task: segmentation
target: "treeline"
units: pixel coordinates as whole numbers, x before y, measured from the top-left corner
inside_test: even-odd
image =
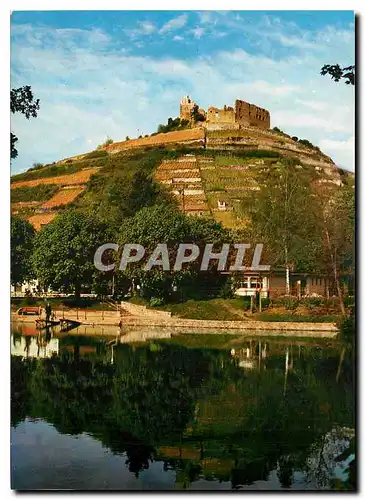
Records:
[[[166,125],[162,124],[159,125],[156,133],[151,134],[151,135],[155,135],[160,133],[164,133],[171,132],[173,131],[186,129],[190,127],[189,121],[187,120],[181,119],[178,117],[174,119],[170,117]]]
[[[276,127],[275,126],[272,130],[288,138],[290,138],[296,142],[297,142],[302,145],[312,149],[316,149],[316,150],[320,151],[320,147],[316,146],[308,140],[306,139],[300,139],[296,136],[291,136],[282,131],[280,128]]]
[[[285,269],[289,272],[319,273],[331,279],[333,293],[339,296],[343,305],[343,286],[353,278],[355,270],[354,249],[355,213],[354,190],[351,185],[338,186],[317,182],[316,171],[308,167],[304,168],[295,161],[282,159],[279,166],[263,170],[260,181],[260,191],[249,192],[239,208],[251,220],[244,230],[230,232],[212,219],[188,217],[179,211],[175,201],[165,189],[153,180],[152,173],[163,158],[180,156],[183,150],[153,149],[113,157],[99,174],[92,177],[87,192],[75,204],[72,210],[67,209],[37,234],[27,222],[14,217],[12,221],[12,284],[20,283],[35,275],[43,285],[80,294],[82,289],[91,289],[97,293],[122,295],[131,289],[152,301],[167,302],[189,298],[207,298],[210,286],[198,271],[199,261],[178,272],[167,272],[158,267],[146,272],[140,264],[122,271],[104,273],[97,271],[93,264],[94,252],[101,244],[112,241],[122,246],[126,243],[140,243],[151,253],[158,243],[168,243],[172,259],[178,243],[189,242],[202,246],[210,242],[217,252],[224,243],[250,243],[252,248],[257,243],[264,243],[262,262],[270,265],[272,269]],[[207,274],[209,281],[219,294],[225,283],[212,267]],[[230,289],[234,291],[235,283],[233,277]],[[117,260],[117,256],[111,255],[107,258]]]

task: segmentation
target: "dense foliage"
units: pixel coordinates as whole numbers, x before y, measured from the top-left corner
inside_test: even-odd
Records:
[[[149,271],[144,270],[146,259],[141,262],[127,268],[123,273],[134,285],[138,284],[144,297],[149,298],[157,297],[166,300],[172,299],[174,295],[173,290],[177,289],[179,298],[188,294],[191,298],[200,291],[201,287],[207,286],[199,272],[201,257],[178,271],[173,269],[179,243],[193,243],[202,248],[207,243],[217,244],[219,249],[222,243],[229,243],[232,239],[230,233],[214,220],[207,220],[188,217],[176,209],[163,204],[142,209],[133,216],[125,220],[120,228],[118,242],[122,245],[129,243],[142,244],[150,257],[157,244],[166,243],[169,253],[170,271],[163,270],[160,266],[154,267]]]
[[[174,119],[170,117],[166,125],[161,124],[158,126],[157,133],[165,133],[184,129],[189,128],[189,121],[187,120],[181,119],[178,117]]]
[[[125,151],[111,155],[101,150],[94,151],[77,160],[47,166],[15,176],[14,180],[29,179],[73,172],[88,167],[101,167],[90,179],[87,190],[65,211],[74,210],[98,224],[107,226],[111,242],[142,242],[151,251],[157,243],[180,242],[216,243],[218,249],[221,242],[237,241],[264,244],[263,261],[269,263],[274,268],[287,268],[291,271],[308,272],[320,272],[332,278],[331,294],[336,292],[335,288],[345,281],[352,287],[354,272],[354,240],[355,208],[353,184],[342,171],[341,178],[345,184],[340,188],[331,184],[320,184],[321,176],[313,167],[302,165],[296,160],[283,158],[278,152],[256,150],[234,151],[234,161],[238,164],[257,158],[263,159],[247,175],[253,175],[260,189],[248,192],[234,204],[238,214],[250,222],[228,236],[226,231],[212,219],[187,218],[177,210],[176,202],[164,186],[154,180],[153,173],[162,160],[179,157],[185,153],[204,155],[205,151],[186,148],[147,147],[137,151]],[[163,273],[158,268],[149,273],[143,277],[145,298],[174,301],[177,297],[170,293],[179,284],[179,298],[206,299],[214,296],[229,297],[231,293],[226,284],[211,273],[212,283],[208,286],[204,275],[197,281],[195,266],[188,266],[182,274]],[[42,200],[54,187],[41,185],[36,188],[19,188],[13,191],[13,201]],[[128,281],[131,287],[133,280],[140,285],[142,275],[125,276],[118,273],[114,276],[116,293],[124,291]],[[208,156],[218,156],[218,161],[222,160],[222,151],[209,151]],[[63,244],[62,231],[54,238]],[[215,295],[210,294],[213,286],[216,290]],[[91,286],[93,279],[84,284]],[[231,161],[228,156],[226,163]]]
[[[34,99],[33,93],[29,85],[18,88],[11,89],[10,94],[10,109],[12,114],[19,113],[23,114],[27,119],[33,118],[37,117],[37,113],[39,109],[39,99]],[[18,157],[18,152],[14,144],[18,141],[18,139],[15,134],[11,132],[10,140],[11,144],[11,159]]]
[[[33,226],[28,222],[16,216],[11,216],[11,283],[14,285],[20,284],[29,279],[34,277],[31,260],[32,256],[35,233]]]
[[[80,295],[82,285],[92,285],[96,272],[93,262],[94,254],[97,248],[108,239],[108,232],[105,224],[98,223],[95,219],[84,214],[69,211],[59,215],[49,224],[42,229],[36,236],[34,244],[34,250],[32,258],[35,271],[38,278],[43,285],[67,291],[73,290],[77,299]]]
[[[330,75],[332,80],[333,79],[336,83],[343,79],[347,85],[355,85],[355,65],[351,65],[346,67],[342,67],[338,64],[333,65],[327,64],[322,67],[321,71],[321,75],[326,75],[326,74]]]

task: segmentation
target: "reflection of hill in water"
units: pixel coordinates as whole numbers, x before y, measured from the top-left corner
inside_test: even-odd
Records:
[[[201,476],[228,480],[237,485],[264,478],[279,464],[283,483],[292,481],[293,471],[303,470],[314,449],[321,449],[325,436],[336,426],[353,426],[352,357],[347,353],[341,367],[341,375],[336,384],[336,375],[339,367],[340,351],[337,347],[325,347],[275,342],[248,341],[231,353],[231,349],[185,348],[173,341],[157,341],[147,344],[111,345],[110,340],[79,336],[59,337],[59,354],[49,359],[12,358],[12,422],[15,426],[27,416],[41,418],[53,424],[59,432],[75,435],[84,432],[92,435],[115,453],[128,453],[130,470],[135,473],[146,468],[152,459],[163,460],[166,468],[177,470],[177,482],[183,486]],[[238,366],[244,359],[256,361],[254,370]]]

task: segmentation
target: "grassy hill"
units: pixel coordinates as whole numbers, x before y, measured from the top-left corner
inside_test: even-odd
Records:
[[[206,131],[199,129],[176,131],[135,140],[124,141],[106,146],[102,149],[42,166],[38,166],[11,178],[11,190],[12,212],[30,220],[38,228],[51,221],[59,211],[72,207],[92,214],[117,226],[124,217],[131,215],[143,206],[153,204],[162,199],[172,204],[177,203],[185,212],[206,217],[213,217],[227,227],[239,228],[247,223],[246,206],[248,201],[255,192],[260,190],[270,172],[282,169],[284,160],[290,158],[296,162],[305,175],[310,175],[313,180],[337,186],[348,183],[354,183],[354,176],[336,167],[332,160],[313,145],[301,144],[281,132],[259,130],[251,127],[242,130]]]

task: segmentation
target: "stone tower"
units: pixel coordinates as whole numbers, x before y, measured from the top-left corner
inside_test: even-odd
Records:
[[[191,114],[193,109],[196,104],[189,96],[184,96],[181,101],[180,104],[180,117],[181,121],[182,119],[190,121],[191,119]]]

